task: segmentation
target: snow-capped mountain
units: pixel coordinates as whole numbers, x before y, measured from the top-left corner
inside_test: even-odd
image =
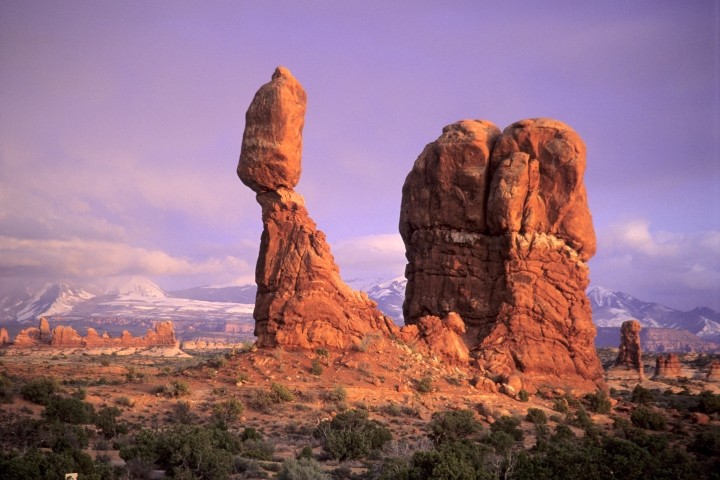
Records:
[[[679,330],[686,330],[702,338],[716,340],[720,338],[720,313],[706,307],[701,307],[688,311],[682,311],[670,308],[660,304],[643,301],[624,293],[600,287],[593,287],[587,292],[593,311],[593,321],[599,327],[620,327],[625,320],[632,319],[638,319],[643,327],[667,328]]]
[[[146,278],[134,276],[133,277],[116,279],[105,283],[103,290],[106,295],[111,295],[131,297],[165,298],[168,296],[166,292],[153,282]]]
[[[405,296],[405,291],[407,280],[403,275],[389,280],[383,281],[375,285],[366,286],[366,292],[371,299],[377,302],[379,309],[384,313],[394,319],[395,323],[401,325],[404,323],[403,310],[403,303]]]
[[[98,292],[92,288],[74,287],[64,283],[59,284],[49,284],[37,290],[33,290],[29,288],[21,288],[3,295],[0,301],[0,320],[10,320],[22,323],[29,322],[35,322],[40,316],[49,315],[60,315],[70,312],[75,306],[95,297]]]

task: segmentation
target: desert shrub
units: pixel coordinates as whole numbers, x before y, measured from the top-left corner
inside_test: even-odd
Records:
[[[11,403],[14,395],[13,387],[13,383],[11,379],[4,373],[0,371],[0,403]]]
[[[274,444],[271,442],[263,438],[262,434],[251,427],[249,427],[244,429],[240,436],[240,441],[239,452],[242,457],[259,460],[271,460],[274,453]]]
[[[521,441],[524,436],[523,431],[519,427],[521,422],[518,417],[503,416],[491,425],[491,432],[503,432],[508,434],[516,441]]]
[[[135,403],[134,400],[133,400],[126,396],[122,396],[115,399],[115,404],[120,406],[127,407],[133,407]]]
[[[632,424],[640,428],[655,430],[664,430],[666,425],[666,419],[662,414],[644,405],[640,405],[631,413],[631,420]]]
[[[172,406],[171,418],[173,423],[177,423],[187,425],[193,424],[197,420],[197,416],[193,413],[191,407],[189,403],[184,401],[178,401]]]
[[[527,411],[526,420],[527,420],[536,425],[547,424],[547,417],[545,411],[537,408],[529,408]]]
[[[90,456],[79,450],[66,451],[61,453],[53,452],[42,452],[32,449],[21,455],[9,456],[3,455],[0,459],[0,470],[3,480],[31,480],[58,479],[65,478],[65,472],[78,472],[80,478],[91,480],[112,480],[120,477],[119,472],[103,462],[94,462]]]
[[[56,395],[52,395],[46,402],[45,410],[43,412],[42,416],[50,421],[55,420],[75,425],[95,423],[95,410],[92,404],[73,398],[67,398]]]
[[[224,355],[217,355],[207,361],[207,366],[211,368],[218,369],[222,368],[223,367],[227,364],[227,357]]]
[[[631,394],[631,402],[640,405],[646,405],[650,404],[654,402],[654,395],[652,391],[643,387],[638,384],[633,390]]]
[[[39,377],[32,380],[21,387],[20,392],[23,398],[37,404],[45,405],[49,398],[59,390],[59,385],[57,380],[44,377]]]
[[[481,431],[482,427],[480,423],[475,419],[474,413],[470,410],[458,410],[454,411],[435,412],[428,426],[429,432],[429,436],[435,445],[439,445],[451,441],[461,440],[466,438]]]
[[[695,452],[711,457],[720,458],[720,428],[716,427],[711,427],[696,434],[690,446],[690,449]]]
[[[339,414],[330,421],[326,420],[321,423],[312,434],[323,442],[323,449],[329,453],[333,458],[340,460],[358,459],[366,457],[373,451],[379,449],[393,438],[391,432],[377,421],[369,420],[367,410],[349,410]]]
[[[312,366],[311,364],[310,372],[312,375],[319,376],[321,375],[323,371],[323,367],[321,366],[320,362],[317,358],[312,360]]]
[[[709,414],[716,413],[720,413],[720,395],[711,393],[711,391],[707,390],[702,392],[699,396],[698,401],[698,409],[702,412]]]
[[[293,402],[294,398],[294,395],[288,388],[281,384],[273,383],[270,390],[275,403]]]
[[[213,421],[222,426],[226,426],[237,421],[244,411],[244,407],[240,401],[236,399],[229,399],[215,404],[212,408],[212,417]]]
[[[298,459],[288,459],[283,462],[280,470],[276,478],[279,480],[330,480],[331,477],[324,472],[320,464],[315,460],[311,458],[302,458]]]
[[[314,459],[314,455],[312,447],[308,446],[304,446],[298,454],[296,458],[299,459],[305,458]]]
[[[553,402],[553,407],[552,405],[553,410],[558,412],[561,413],[567,413],[569,410],[569,406],[568,401],[564,398],[556,398]]]
[[[522,402],[528,402],[530,397],[530,394],[525,389],[521,389],[518,394],[518,399]]]
[[[178,397],[184,396],[190,394],[190,389],[189,385],[185,382],[180,380],[172,381],[168,387],[166,387],[166,392],[169,396]]]
[[[471,442],[458,442],[446,442],[435,450],[415,452],[407,466],[400,462],[386,462],[383,466],[383,471],[380,478],[387,480],[415,479],[453,479],[484,480],[496,477],[486,470],[486,457],[489,451],[486,446]]]
[[[144,429],[139,432],[120,449],[120,456],[127,462],[137,459],[142,463],[152,462],[165,470],[166,474],[174,478],[225,479],[233,472],[233,456],[240,451],[240,440],[227,431],[213,426],[197,426],[179,425],[165,431],[155,432]]]
[[[604,391],[600,390],[595,393],[586,394],[585,399],[588,401],[590,410],[593,412],[601,414],[606,414],[610,412],[612,407],[610,400],[607,396]]]
[[[117,420],[121,413],[121,411],[116,407],[104,407],[98,411],[95,420],[95,424],[101,432],[105,438],[109,439],[119,434],[127,433],[128,429],[128,425]]]
[[[341,385],[336,385],[333,389],[325,394],[325,399],[329,401],[340,402],[345,401],[347,397],[347,393],[345,388]]]
[[[433,387],[432,382],[432,378],[428,376],[422,378],[415,383],[415,387],[418,392],[423,393],[428,393],[432,392]]]
[[[413,417],[417,417],[418,413],[417,409],[403,405],[399,405],[391,402],[383,406],[379,409],[385,414],[395,417],[404,416]]]
[[[56,452],[61,452],[69,450],[81,450],[85,448],[89,445],[89,435],[87,430],[83,427],[79,425],[70,425],[56,421],[39,424],[36,433],[36,444],[42,447],[51,449]]]

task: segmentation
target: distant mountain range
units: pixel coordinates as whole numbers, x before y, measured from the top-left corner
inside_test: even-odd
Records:
[[[112,330],[129,329],[135,324],[144,328],[156,321],[171,320],[176,324],[176,330],[186,338],[193,338],[209,332],[219,336],[224,332],[251,332],[254,325],[252,314],[256,290],[254,285],[222,287],[202,287],[166,292],[148,279],[137,277],[110,285],[98,286],[73,286],[66,284],[53,284],[37,290],[22,289],[12,292],[0,292],[0,326],[6,326],[11,333],[34,323],[42,315],[66,324],[71,322],[102,324],[112,334]],[[592,287],[587,293],[593,309],[593,320],[598,328],[597,346],[617,346],[620,326],[626,319],[638,319],[648,334],[653,333],[648,343],[662,350],[664,343],[675,349],[699,350],[715,349],[720,341],[720,313],[703,306],[689,311],[681,311],[658,304],[640,300],[625,293],[600,287]],[[399,324],[403,324],[402,311],[406,282],[404,276],[391,279],[353,280],[347,282],[354,288],[366,291],[369,297],[377,302],[379,308]]]

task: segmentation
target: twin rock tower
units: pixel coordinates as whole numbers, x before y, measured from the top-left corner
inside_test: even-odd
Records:
[[[262,209],[263,230],[255,277],[258,288],[254,314],[258,346],[346,349],[358,344],[371,333],[400,339],[446,357],[449,361],[473,366],[488,377],[518,375],[535,384],[570,385],[587,391],[603,386],[603,372],[594,347],[595,329],[585,291],[589,282],[587,262],[595,252],[595,236],[583,181],[586,158],[584,143],[570,127],[559,121],[542,118],[519,121],[502,131],[488,120],[464,120],[445,127],[440,138],[427,145],[414,164],[403,187],[399,226],[406,248],[407,291],[403,308],[406,326],[399,328],[362,292],[354,291],[342,281],[325,237],[310,218],[301,195],[294,190],[300,176],[306,93],[301,85],[285,67],[277,67],[270,82],[259,88],[248,110],[237,173],[244,184],[253,190]]]

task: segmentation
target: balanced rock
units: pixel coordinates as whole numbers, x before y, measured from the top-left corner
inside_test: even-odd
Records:
[[[531,381],[575,386],[587,390],[604,386],[603,372],[593,344],[595,332],[585,291],[589,283],[587,261],[595,253],[595,236],[584,187],[585,145],[569,126],[555,120],[535,119],[514,123],[502,132],[488,120],[465,120],[444,128],[441,136],[422,151],[404,183],[399,228],[406,247],[406,296],[403,308],[406,323],[415,324],[428,315],[442,318],[455,311],[463,320],[467,331],[463,338],[481,368],[490,374],[506,376],[518,371]]]
[[[632,319],[623,322],[621,329],[621,336],[618,355],[615,364],[617,366],[623,366],[632,370],[637,370],[641,380],[644,376],[644,370],[642,360],[642,351],[640,341],[640,337],[641,325],[639,321]]]
[[[343,348],[360,343],[368,333],[398,331],[391,319],[384,316],[366,294],[354,291],[343,282],[325,237],[309,216],[302,196],[293,190],[301,173],[301,148],[306,96],[302,87],[286,68],[278,67],[269,83],[260,88],[247,111],[246,124],[237,172],[241,180],[257,194],[256,198],[262,209],[263,230],[255,277],[258,286],[254,314],[257,345],[269,347],[280,345],[308,348],[321,347]]]
[[[675,378],[681,376],[682,372],[682,365],[680,361],[680,357],[675,353],[670,353],[666,355],[658,355],[656,358],[656,365],[654,378]]]

